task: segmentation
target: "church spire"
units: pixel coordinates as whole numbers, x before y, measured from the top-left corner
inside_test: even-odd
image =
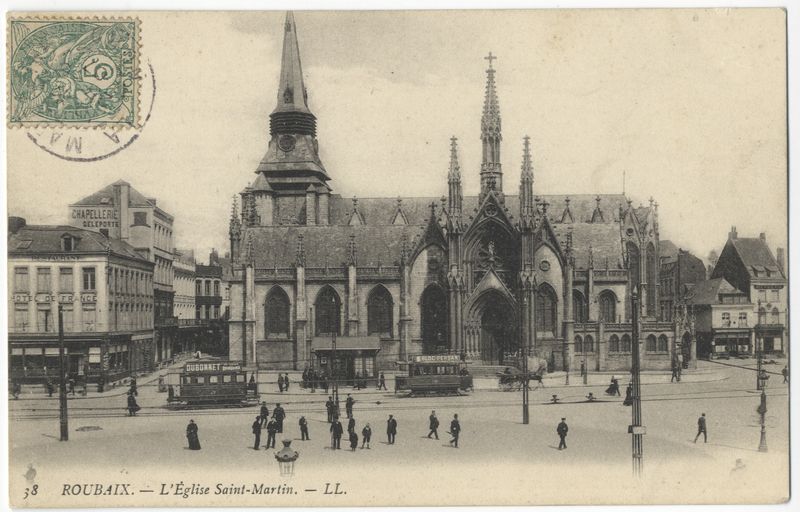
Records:
[[[307,91],[304,85],[296,27],[293,14],[290,10],[286,15],[284,27],[283,49],[276,107],[270,116],[270,131],[272,136],[278,133],[305,134],[314,136],[316,128],[316,118],[309,110],[307,102]]]
[[[496,190],[502,194],[502,173],[500,161],[501,121],[499,106],[495,83],[495,70],[491,62],[498,58],[491,53],[485,58],[490,64],[486,71],[487,75],[483,112],[481,120],[482,161],[480,174],[481,180],[481,198],[485,196],[489,190]]]
[[[460,220],[462,205],[462,190],[460,168],[458,160],[457,147],[457,139],[454,135],[450,140],[451,141],[450,150],[450,160],[448,176],[449,194],[449,210],[450,215],[453,219]]]
[[[533,184],[534,180],[533,170],[530,151],[530,137],[526,135],[523,140],[523,158],[521,168],[520,191],[520,214],[521,220],[525,223],[532,222],[535,213],[534,206]]]

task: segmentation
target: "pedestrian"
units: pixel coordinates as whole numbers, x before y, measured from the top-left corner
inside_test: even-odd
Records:
[[[97,389],[98,393],[103,393],[104,391],[105,382],[105,378],[102,374],[98,377],[97,384]]]
[[[309,435],[307,421],[304,416],[301,416],[299,420],[299,425],[301,433],[301,441],[303,441],[310,440]]]
[[[248,391],[253,393],[251,394],[255,394],[257,390],[257,385],[255,379],[255,371],[250,377],[247,387]]]
[[[198,427],[191,418],[186,430],[186,435],[188,442],[190,450],[200,450],[201,448],[198,435]]]
[[[762,389],[766,387],[767,386],[767,382],[770,377],[765,369],[762,369],[759,373],[760,386]]]
[[[397,432],[397,421],[393,417],[393,415],[389,415],[389,419],[387,421],[387,430],[388,444],[395,444],[395,439]]]
[[[626,389],[626,396],[623,402],[624,407],[625,406],[632,406],[633,402],[632,391],[632,383],[629,383]]]
[[[557,433],[560,439],[560,442],[558,448],[560,450],[567,448],[565,441],[568,431],[568,427],[566,423],[566,419],[562,417],[560,422],[557,427]]]
[[[135,416],[140,409],[133,394],[134,393],[129,392],[127,396],[127,400],[128,416]]]
[[[321,377],[321,383],[325,393],[329,392],[329,383],[328,376],[324,374]]]
[[[353,414],[353,406],[355,401],[350,394],[347,395],[346,404],[346,413],[348,418],[352,418]]]
[[[315,393],[317,384],[317,379],[316,372],[313,368],[309,370],[309,381],[312,393]]]
[[[334,404],[333,400],[331,396],[329,396],[329,397],[325,405],[326,405],[327,415],[327,421],[328,423],[332,423],[334,414]]]
[[[70,376],[68,381],[69,389],[69,393],[74,396],[75,395],[75,391],[76,383],[74,378]]]
[[[348,429],[347,427],[348,433],[353,432],[355,431],[355,427],[356,423],[355,419],[352,417],[351,417],[348,422]]]
[[[20,394],[21,394],[21,386],[19,382],[18,381],[14,381],[12,385],[12,395],[16,401],[18,399]]]
[[[385,379],[385,376],[383,372],[381,372],[379,377],[379,381],[378,390],[387,390]]]
[[[704,443],[707,443],[707,430],[705,413],[702,413],[697,422],[698,427],[698,431],[694,441],[696,443],[698,438],[702,433],[704,438]]]
[[[354,430],[349,433],[349,438],[351,451],[355,451],[358,446],[358,436],[357,434]]]
[[[458,449],[458,442],[461,429],[457,414],[454,414],[454,418],[451,422],[450,429],[450,433],[452,437],[449,443]]]
[[[434,409],[429,417],[429,432],[427,436],[430,440],[431,435],[435,435],[435,439],[437,440],[439,439],[438,435],[438,431],[439,421],[435,414],[435,410]]]
[[[280,403],[277,403],[275,408],[273,411],[273,417],[277,424],[277,433],[283,433],[283,423],[286,416],[284,409],[281,407]]]
[[[261,430],[261,416],[256,416],[253,424],[252,425],[252,432],[255,437],[254,446],[254,450],[259,450],[260,446]]]
[[[362,444],[361,449],[365,448],[370,449],[370,442],[372,431],[368,422],[362,430]]]
[[[168,400],[166,401],[170,402],[174,401],[175,397],[175,392],[174,387],[171,383],[169,386],[168,384]]]
[[[130,385],[130,393],[134,395],[134,396],[138,396],[138,390],[136,378],[131,378]]]
[[[54,387],[50,379],[49,378],[46,380],[45,387],[49,397],[53,397]]]
[[[581,361],[580,372],[580,376],[583,377],[587,375],[586,370],[586,366],[585,361]]]
[[[784,366],[783,370],[782,368],[783,383],[788,383],[789,381],[789,373],[788,366]]]
[[[307,366],[305,366],[301,378],[301,385],[302,389],[306,389],[308,385],[309,370]]]
[[[268,435],[266,447],[267,449],[271,448],[275,448],[275,442],[276,434],[278,431],[278,425],[274,418],[267,423],[267,431]]]
[[[265,427],[269,419],[269,412],[268,407],[266,402],[262,402],[262,404],[260,410],[260,424],[261,428]]]
[[[335,450],[340,449],[340,444],[343,431],[342,425],[339,421],[337,416],[334,416],[330,429],[332,442],[331,445],[331,449]]]
[[[605,393],[608,395],[613,396],[615,395],[620,396],[618,379],[616,379],[616,377],[612,375],[611,382],[610,386],[606,389]]]
[[[283,393],[284,389],[283,379],[283,375],[279,373],[277,381],[278,386],[280,394],[281,393]]]
[[[288,392],[289,388],[289,378],[288,373],[285,373],[284,376],[284,391]]]
[[[678,365],[674,362],[672,366],[672,371],[671,382],[674,382],[677,378],[679,383],[678,370]]]

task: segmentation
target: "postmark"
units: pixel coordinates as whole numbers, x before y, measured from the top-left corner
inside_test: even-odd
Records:
[[[61,17],[55,16],[12,18],[8,20],[8,122],[10,127],[74,126],[79,127],[137,127],[140,123],[140,83],[139,54],[140,22],[134,18]]]

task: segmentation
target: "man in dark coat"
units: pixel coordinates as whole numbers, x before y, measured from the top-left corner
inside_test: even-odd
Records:
[[[127,397],[127,401],[128,415],[131,416],[135,416],[137,411],[140,409],[133,394],[129,392]]]
[[[335,406],[333,400],[331,396],[329,396],[327,403],[326,401],[327,419],[328,423],[332,423],[334,415],[334,410]]]
[[[351,417],[348,422],[348,426],[347,429],[348,433],[354,432],[355,430],[355,426],[356,422],[354,418],[352,417]]]
[[[50,379],[49,378],[46,380],[45,387],[49,397],[53,397],[54,387]]]
[[[395,444],[395,439],[397,432],[397,421],[393,417],[393,415],[389,415],[389,419],[387,421],[387,430],[388,444]]]
[[[368,422],[362,430],[362,450],[366,446],[367,449],[370,449],[370,445],[369,447],[372,431]]]
[[[130,393],[135,396],[138,396],[138,391],[136,378],[132,378],[130,382]]]
[[[357,434],[354,430],[349,433],[349,438],[351,451],[355,451],[358,446],[358,436]]]
[[[284,391],[283,382],[283,375],[279,373],[277,381],[278,386],[279,390],[281,393]]]
[[[331,425],[330,430],[332,438],[332,443],[331,448],[335,450],[340,449],[340,445],[341,439],[343,432],[343,428],[337,417],[334,417]]]
[[[311,393],[315,393],[317,385],[317,376],[316,372],[313,368],[309,370],[309,382],[311,389]]]
[[[435,414],[435,411],[432,411],[429,417],[429,432],[427,436],[429,438],[431,438],[431,435],[435,435],[435,439],[439,439],[438,435],[438,431],[439,421]]]
[[[707,430],[705,413],[702,413],[697,422],[698,427],[698,431],[694,440],[695,444],[701,433],[704,437],[704,442],[707,443]]]
[[[565,421],[565,418],[561,418],[561,422],[557,425],[557,433],[560,439],[560,442],[558,448],[560,450],[567,448],[565,441],[568,431],[568,427]]]
[[[304,416],[301,416],[299,422],[300,429],[301,433],[301,441],[303,441],[310,440],[309,435],[307,421]]]
[[[289,378],[288,373],[285,373],[283,382],[284,390],[288,392],[289,388]]]
[[[254,446],[254,450],[259,450],[260,446],[261,430],[261,416],[256,416],[254,423],[252,425],[252,432],[255,437]]]
[[[69,393],[74,396],[75,394],[76,380],[72,377],[70,377],[68,381],[69,389]]]
[[[624,407],[625,406],[632,406],[633,402],[632,391],[632,385],[633,384],[629,383],[626,389],[626,396],[623,402]]]
[[[275,448],[275,442],[276,434],[278,431],[278,425],[275,419],[271,419],[267,425],[267,431],[268,435],[266,447],[267,449],[271,448]]]
[[[286,416],[284,409],[281,407],[280,403],[277,403],[275,408],[273,411],[273,417],[277,424],[277,433],[283,433],[283,423]]]
[[[301,379],[302,379],[302,382],[301,387],[305,390],[308,386],[309,374],[309,370],[306,366],[303,371]]]
[[[788,383],[789,381],[789,374],[788,365],[782,369],[783,383]]]
[[[381,372],[379,377],[379,381],[378,390],[387,390],[385,379],[385,376],[383,372]]]
[[[262,402],[262,404],[260,410],[260,424],[263,429],[266,425],[269,419],[269,412],[268,407],[266,402]]]
[[[461,429],[457,414],[454,414],[454,418],[451,422],[450,429],[450,433],[452,437],[449,443],[458,449],[458,442]]]
[[[353,414],[353,406],[355,401],[350,394],[347,395],[346,404],[346,413],[348,418],[352,418]]]

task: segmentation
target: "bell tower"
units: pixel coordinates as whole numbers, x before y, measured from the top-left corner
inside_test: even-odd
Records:
[[[498,59],[490,51],[486,59],[490,64],[486,71],[487,75],[483,110],[481,122],[482,160],[480,175],[480,181],[481,187],[480,202],[490,190],[494,190],[502,196],[502,172],[500,160],[500,143],[502,139],[501,130],[501,119],[498,99],[495,82],[495,71],[491,61]]]

